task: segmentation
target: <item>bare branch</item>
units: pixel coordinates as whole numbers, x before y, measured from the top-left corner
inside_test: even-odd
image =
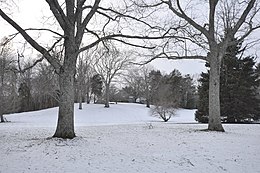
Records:
[[[152,29],[159,28],[158,26],[153,26],[149,24],[149,23],[142,20],[140,19],[142,18],[137,18],[130,15],[124,14],[114,10],[110,8],[109,9],[102,7],[100,7],[98,8],[104,11],[109,11],[117,15],[115,18],[112,18],[112,17],[106,14],[101,12],[102,11],[96,11],[100,14],[106,16],[106,17],[115,21],[116,19],[116,18],[123,17],[131,19],[133,19],[133,20],[138,22],[144,24]]]
[[[196,22],[186,15],[186,14],[182,9],[180,5],[179,0],[177,0],[177,4],[180,11],[179,13],[173,6],[171,1],[170,0],[168,1],[162,1],[165,3],[169,6],[169,8],[174,14],[187,21],[188,23],[201,32],[208,38],[210,38],[209,32],[203,27],[196,23]]]
[[[129,45],[133,47],[136,47],[146,49],[153,49],[157,47],[155,46],[145,46],[132,43],[124,41],[125,40],[115,39],[117,38],[112,38],[109,40],[113,40],[126,44],[124,45]]]
[[[20,27],[17,23],[10,18],[0,9],[0,16],[4,19],[18,31],[25,39],[28,43],[43,55],[53,66],[58,72],[60,68],[60,65],[58,61],[50,55],[48,51],[36,42],[32,37],[28,35],[24,29]]]
[[[79,47],[79,45],[82,39],[84,32],[85,29],[87,25],[92,18],[96,12],[98,7],[101,0],[95,0],[95,2],[93,6],[90,11],[85,18],[82,23],[78,24],[80,23],[77,23],[77,27],[76,40],[80,41],[77,43]],[[80,3],[79,5],[81,5]],[[81,8],[80,6],[79,8]]]
[[[152,40],[160,40],[166,38],[172,38],[181,40],[183,39],[187,39],[186,37],[178,36],[156,36],[152,37],[148,36],[129,35],[119,34],[112,34],[114,35],[110,35],[102,37],[101,37],[97,40],[86,46],[79,49],[79,52],[81,52],[91,48],[103,41],[106,40],[115,40],[116,38],[120,38],[135,39]],[[128,43],[126,44],[130,44],[132,43]],[[136,46],[134,47],[137,47],[137,43]],[[140,45],[139,47],[141,47]]]
[[[158,54],[154,56],[155,55],[148,55],[149,57],[153,57],[151,58],[150,59],[143,62],[138,63],[134,63],[132,64],[139,65],[145,65],[157,59],[165,59],[174,60],[187,59],[194,60],[198,59],[199,60],[203,60],[208,61],[208,58],[205,56],[198,55],[190,56],[186,56],[172,55],[168,55],[168,53],[164,52],[162,52]]]
[[[245,22],[246,18],[251,10],[253,8],[256,1],[257,0],[250,0],[250,1],[247,6],[245,10],[244,9],[243,13],[234,27],[231,32],[232,32],[233,35],[235,35],[235,34],[239,29],[244,22]]]
[[[71,26],[67,18],[62,9],[57,0],[46,0],[46,1],[49,5],[50,9],[57,20],[62,29],[65,30],[66,28],[66,26]]]
[[[43,55],[40,59],[38,59],[31,64],[32,65],[25,67],[27,68],[21,69],[21,67],[19,62],[20,60],[19,59],[20,55],[18,53],[18,63],[19,69],[12,69],[14,72],[19,73],[23,73],[30,69],[31,69],[37,65],[37,64],[41,62],[45,59]]]

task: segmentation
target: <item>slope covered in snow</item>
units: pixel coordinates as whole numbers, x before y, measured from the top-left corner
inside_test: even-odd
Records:
[[[145,105],[140,104],[122,103],[117,104],[112,104],[110,108],[104,108],[104,105],[100,104],[83,104],[83,109],[81,110],[77,109],[77,104],[75,104],[75,110],[74,108],[75,116],[75,126],[103,125],[124,124],[141,123],[155,121],[163,121],[156,117],[152,117],[150,114],[150,109],[146,108]],[[52,127],[56,126],[58,108],[53,108],[39,111],[29,112],[8,115],[4,116],[11,122],[21,126],[33,126]],[[191,123],[195,122],[194,118],[194,114],[195,110],[187,110],[181,109],[176,112],[176,115],[169,121],[177,123]]]
[[[165,123],[155,117],[149,116],[149,110],[142,105],[130,104],[113,105],[108,109],[103,108],[103,105],[84,105],[84,110],[79,110],[75,108],[75,120],[77,137],[71,140],[65,140],[52,138],[48,138],[54,133],[57,117],[57,108],[48,109],[40,111],[17,114],[7,115],[7,119],[13,122],[0,124],[0,173],[18,173],[22,172],[59,173],[83,172],[92,173],[120,173],[124,172],[133,173],[139,172],[144,173],[156,172],[160,173],[164,172],[169,173],[177,172],[192,173],[228,173],[255,173],[260,172],[260,166],[259,162],[260,158],[260,128],[259,124],[242,124],[224,125],[226,132],[212,132],[200,131],[206,129],[207,125],[194,123],[194,110],[179,110],[176,116],[172,118],[170,122]]]

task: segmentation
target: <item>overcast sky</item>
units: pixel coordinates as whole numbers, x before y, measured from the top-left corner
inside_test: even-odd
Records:
[[[18,0],[18,5],[12,14],[11,14],[14,19],[24,28],[40,27],[43,26],[42,21],[42,17],[47,15],[47,16],[51,14],[49,11],[47,3],[43,0]],[[206,71],[205,64],[205,62],[201,60],[180,60],[176,61],[172,60],[156,60],[152,62],[152,65],[156,68],[168,73],[175,69],[177,69],[183,74],[199,74],[204,71]],[[12,33],[17,32],[10,26],[0,17],[0,26],[1,30],[0,34],[0,38],[1,38]],[[259,43],[258,46],[257,46],[251,50],[250,54],[260,54],[259,51]],[[255,36],[260,38],[260,34],[255,34]],[[258,58],[258,62],[259,60],[260,58]]]

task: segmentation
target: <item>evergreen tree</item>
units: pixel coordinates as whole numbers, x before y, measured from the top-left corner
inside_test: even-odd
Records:
[[[102,94],[103,84],[101,76],[98,74],[94,75],[91,79],[91,88],[92,92],[94,95],[94,103],[96,103],[96,97],[100,97]]]
[[[19,89],[18,90],[20,102],[20,112],[24,112],[28,111],[33,110],[32,107],[32,98],[30,89],[27,84],[26,82],[22,82],[20,85]]]
[[[221,114],[223,121],[230,122],[237,122],[246,121],[252,118],[255,120],[259,118],[260,109],[259,108],[259,104],[260,100],[256,97],[257,95],[257,89],[259,86],[259,73],[256,73],[254,57],[249,57],[239,58],[236,56],[240,53],[241,43],[236,45],[229,47],[227,53],[224,58],[221,68],[220,94]],[[195,115],[196,119],[200,122],[208,122],[208,97],[209,77],[209,73],[202,73],[199,81],[201,84],[198,89],[199,95],[199,99],[198,110]]]
[[[150,100],[153,105],[158,99],[157,98],[159,97],[158,92],[159,87],[162,83],[162,80],[163,76],[160,71],[161,70],[154,71],[156,70],[152,70],[149,74],[149,80],[150,96]]]

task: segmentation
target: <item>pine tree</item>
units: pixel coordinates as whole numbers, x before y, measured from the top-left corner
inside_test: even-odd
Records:
[[[255,66],[255,62],[253,57],[249,57],[239,58],[236,56],[240,53],[241,43],[236,45],[229,47],[227,53],[224,58],[221,68],[220,94],[221,114],[223,121],[228,122],[235,122],[248,121],[252,119],[257,120],[260,112],[259,105],[260,100],[257,97],[257,89],[259,86],[259,75],[254,67]],[[201,84],[198,89],[199,94],[199,98],[198,110],[195,115],[196,119],[200,122],[208,122],[208,95],[209,73],[202,73],[200,81]]]
[[[94,75],[91,79],[91,88],[92,92],[94,95],[94,103],[96,103],[96,97],[100,97],[102,94],[103,84],[101,76],[98,74]]]

